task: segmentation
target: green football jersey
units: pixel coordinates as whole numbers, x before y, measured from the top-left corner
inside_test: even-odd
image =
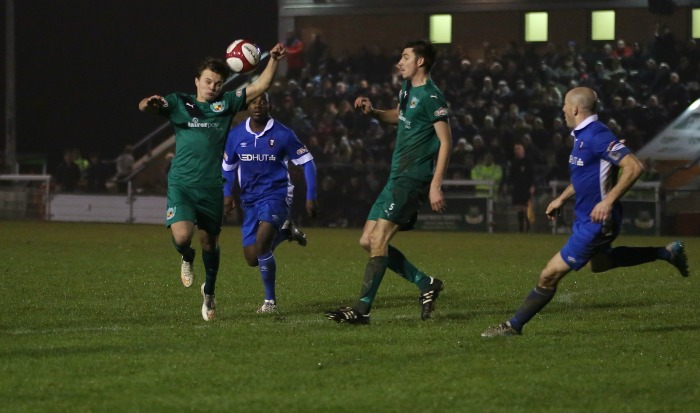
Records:
[[[233,116],[246,107],[246,95],[244,90],[224,92],[216,102],[197,102],[194,95],[176,93],[165,96],[167,103],[159,110],[162,115],[168,117],[175,132],[175,156],[172,161],[168,176],[169,183],[195,187],[210,187],[221,186],[223,182],[221,168],[223,153],[228,133],[230,129]]]
[[[396,143],[392,159],[391,178],[395,178],[399,176],[407,176],[423,181],[428,181],[432,179],[436,155],[441,145],[434,128],[434,123],[441,120],[447,120],[449,114],[447,103],[443,95],[432,80],[428,79],[424,85],[416,87],[410,87],[408,81],[404,81],[399,97],[399,118]]]

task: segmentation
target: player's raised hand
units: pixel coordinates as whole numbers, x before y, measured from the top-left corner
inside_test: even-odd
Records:
[[[286,48],[282,43],[278,43],[270,50],[270,54],[273,59],[277,61],[282,59],[286,56],[287,52]]]
[[[373,109],[373,107],[370,100],[367,97],[361,96],[355,100],[355,104],[354,105],[356,109],[360,109],[364,114],[368,114],[372,113]]]
[[[159,109],[167,105],[166,101],[162,96],[158,95],[153,95],[148,99],[147,104],[148,107],[154,109]]]
[[[158,113],[159,110],[164,107],[167,107],[167,102],[162,96],[158,95],[153,95],[148,97],[144,98],[140,101],[138,106],[140,111],[143,112]]]

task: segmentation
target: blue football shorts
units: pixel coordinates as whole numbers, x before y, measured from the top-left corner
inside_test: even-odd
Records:
[[[583,221],[577,219],[574,223],[572,233],[564,247],[560,251],[560,255],[570,268],[577,271],[587,264],[595,254],[609,252],[612,248],[611,244],[617,237],[620,231],[621,221],[619,218],[604,224],[600,223],[595,223],[589,220]]]
[[[241,229],[242,235],[242,245],[245,247],[256,243],[256,237],[259,224],[262,221],[271,223],[279,232],[282,226],[289,216],[292,199],[290,196],[285,199],[277,200],[271,199],[249,204],[242,204],[244,218]]]

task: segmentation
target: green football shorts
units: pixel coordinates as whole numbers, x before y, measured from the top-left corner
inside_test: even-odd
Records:
[[[223,208],[223,188],[219,186],[217,187],[185,187],[177,185],[168,185],[167,195],[166,227],[170,227],[173,223],[182,221],[193,222],[199,229],[203,230],[212,235],[218,235],[221,231],[224,213]]]
[[[426,182],[407,177],[400,177],[389,180],[373,205],[368,216],[367,220],[376,220],[380,218],[399,225],[400,230],[407,230],[412,229],[416,221],[418,211],[422,205],[428,198],[430,182]]]

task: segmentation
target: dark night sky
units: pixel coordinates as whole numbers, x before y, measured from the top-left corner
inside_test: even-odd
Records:
[[[115,157],[126,143],[135,143],[166,121],[156,116],[140,113],[137,108],[140,99],[155,93],[194,92],[195,68],[206,55],[223,56],[228,43],[238,38],[246,38],[257,43],[264,52],[281,39],[277,35],[277,8],[275,0],[190,0],[123,0],[115,1],[63,0],[59,1],[15,0],[17,125],[17,154],[46,154],[52,166],[60,157],[64,147],[79,147],[87,157],[89,151],[99,149],[105,157]],[[1,152],[5,146],[5,1],[1,2],[0,42],[2,86]]]

